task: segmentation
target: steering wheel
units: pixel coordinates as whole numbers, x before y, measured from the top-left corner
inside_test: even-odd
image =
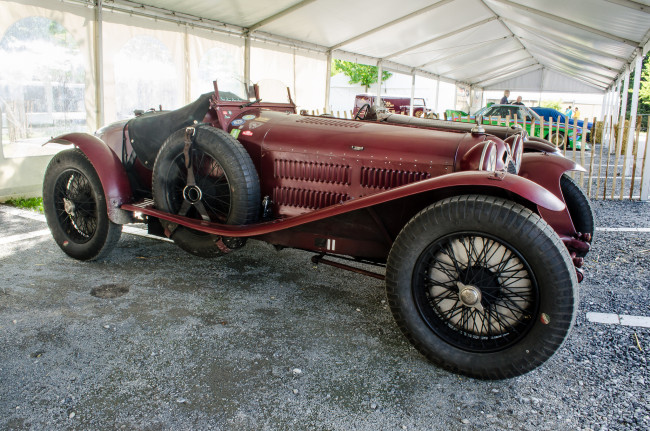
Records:
[[[354,120],[363,120],[367,116],[370,109],[370,105],[366,103],[359,109],[354,117]]]

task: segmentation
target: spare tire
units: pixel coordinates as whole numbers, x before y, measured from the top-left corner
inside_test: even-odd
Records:
[[[222,224],[243,225],[257,222],[259,218],[260,204],[260,187],[257,171],[248,153],[240,143],[225,131],[208,126],[196,126],[194,140],[190,148],[191,167],[195,180],[193,185],[188,185],[188,173],[185,163],[184,147],[185,143],[185,129],[178,130],[168,137],[159,151],[154,164],[152,184],[154,203],[157,208],[166,212],[199,219],[209,218],[209,221]],[[162,220],[163,227],[172,232],[170,238],[183,250],[200,257],[217,257],[245,244],[245,238],[227,238],[191,229]]]

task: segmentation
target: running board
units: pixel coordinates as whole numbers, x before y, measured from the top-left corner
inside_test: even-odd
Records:
[[[351,261],[356,261],[352,259],[347,258],[340,256],[334,256],[327,254],[320,254],[314,255],[311,259],[312,263],[317,265],[321,263],[327,265],[357,273],[367,276],[382,280],[385,280],[385,275],[380,274],[365,270],[335,261],[325,259],[325,256],[331,257],[335,257],[339,259]]]

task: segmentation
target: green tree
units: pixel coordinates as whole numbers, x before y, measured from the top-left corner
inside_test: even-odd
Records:
[[[349,83],[352,84],[362,84],[367,92],[371,84],[377,83],[378,67],[369,65],[354,63],[347,61],[335,59],[333,61],[332,75],[339,73],[343,73],[350,78]],[[382,77],[382,82],[388,80],[393,74],[383,70]]]
[[[543,107],[555,109],[559,111],[561,110],[561,100],[555,101],[551,101],[545,100],[541,102],[540,106]]]
[[[640,88],[638,106],[637,115],[650,114],[650,55],[646,55],[643,61],[640,82]],[[630,75],[630,88],[628,89],[627,116],[629,118],[631,111],[633,91],[634,74],[638,72],[635,69]]]
[[[644,113],[650,113],[650,60],[649,62],[650,55],[645,57],[643,69],[641,77],[641,84],[639,96],[639,102],[640,106],[644,105]]]

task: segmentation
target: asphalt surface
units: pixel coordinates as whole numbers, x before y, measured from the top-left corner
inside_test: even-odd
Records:
[[[262,242],[250,241],[242,250],[211,261],[192,257],[170,243],[124,233],[115,250],[104,261],[85,263],[68,258],[43,231],[47,227],[37,214],[21,211],[20,215],[0,204],[0,429],[273,430],[499,430],[650,429],[650,328],[589,322],[587,312],[650,316],[650,232],[597,232],[594,246],[586,261],[586,281],[579,285],[581,300],[577,323],[562,349],[544,366],[524,376],[504,381],[480,381],[452,374],[427,362],[400,334],[386,305],[382,281],[320,265],[314,269],[306,252],[276,249]],[[595,201],[598,227],[650,227],[650,203]]]

